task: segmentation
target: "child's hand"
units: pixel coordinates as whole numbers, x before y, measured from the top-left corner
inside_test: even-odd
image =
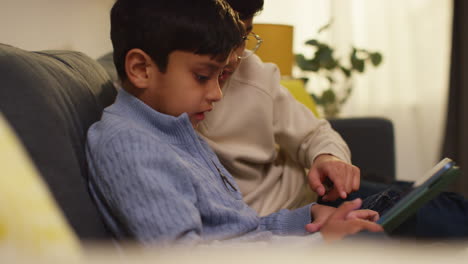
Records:
[[[349,202],[346,202],[336,209],[325,221],[319,229],[326,242],[330,242],[341,239],[345,236],[357,233],[363,230],[367,230],[373,232],[380,232],[384,229],[379,225],[373,222],[378,219],[378,213],[370,210],[362,210],[354,211],[361,207],[362,201],[360,198]],[[313,223],[306,225],[306,230],[311,231],[317,227],[315,221]]]
[[[375,211],[371,210],[357,210],[350,212],[346,217],[346,219],[361,219],[370,221],[375,222],[379,220],[379,213]]]
[[[337,208],[329,206],[318,204],[316,204],[312,206],[311,210],[311,214],[314,220],[313,222],[307,225],[306,226],[306,230],[309,232],[315,232],[319,231],[324,224],[325,224],[328,219],[337,209]]]

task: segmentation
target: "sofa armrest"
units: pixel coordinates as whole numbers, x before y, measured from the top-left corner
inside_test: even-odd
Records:
[[[85,151],[86,133],[90,125],[100,119],[103,109],[113,102],[117,93],[107,73],[95,60],[84,54],[73,51],[57,51],[49,50],[37,52],[27,51],[0,43],[0,111],[5,117],[26,149],[67,220],[80,239],[106,240],[112,237],[104,223],[88,191],[87,179],[88,173]]]
[[[363,118],[348,118],[330,119],[329,121],[332,126],[343,138],[347,142],[352,154],[352,162],[361,169],[361,175],[363,180],[385,183],[389,183],[395,180],[395,149],[393,124],[389,119],[374,117],[365,117]]]

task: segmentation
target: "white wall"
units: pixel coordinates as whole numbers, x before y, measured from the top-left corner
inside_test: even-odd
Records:
[[[445,119],[449,74],[452,9],[452,1],[437,0],[266,0],[264,11],[257,17],[256,22],[289,24],[295,26],[294,52],[299,53],[307,51],[302,42],[315,36],[318,28],[326,23],[333,17],[333,25],[324,37],[328,40],[344,54],[351,45],[368,49],[381,51],[384,57],[384,62],[379,68],[367,70],[364,76],[356,78],[354,93],[343,110],[343,116],[383,116],[392,120],[395,127],[397,159],[397,178],[411,180],[421,175],[439,159]],[[309,90],[318,88],[311,86],[317,83],[309,82]]]
[[[29,50],[60,49],[69,49],[81,51],[94,58],[98,57],[106,52],[111,50],[112,46],[109,37],[109,10],[113,3],[113,0],[0,0],[0,43],[7,44]]]

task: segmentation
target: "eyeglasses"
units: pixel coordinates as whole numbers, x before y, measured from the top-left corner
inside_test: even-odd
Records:
[[[250,40],[250,38],[254,38],[256,40],[256,44],[254,48],[249,51],[244,51],[244,54],[242,55],[238,55],[237,57],[239,60],[244,59],[250,56],[256,52],[259,48],[263,42],[263,39],[258,35],[253,32],[250,32],[248,35],[244,36],[244,44],[245,46],[245,41]]]

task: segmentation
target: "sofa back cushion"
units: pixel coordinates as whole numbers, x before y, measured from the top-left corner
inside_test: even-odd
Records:
[[[85,239],[104,239],[110,237],[88,193],[86,184],[87,168],[84,148],[87,130],[91,124],[100,119],[103,109],[114,101],[116,92],[108,75],[102,67],[94,60],[79,52],[67,51],[53,51],[31,52],[6,45],[0,44],[0,109],[21,140],[48,186],[69,223],[80,238]]]

